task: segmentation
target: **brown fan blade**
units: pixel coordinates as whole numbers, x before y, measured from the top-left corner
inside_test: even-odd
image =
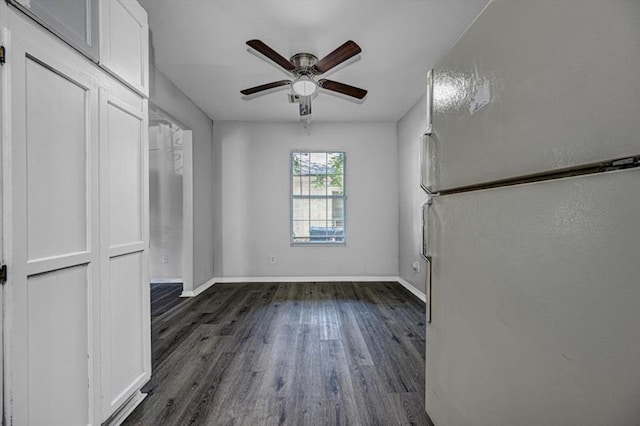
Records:
[[[320,79],[317,84],[324,89],[336,92],[353,97],[359,99],[363,99],[367,95],[368,91],[357,87],[352,86],[342,83],[330,80],[324,79]]]
[[[240,91],[244,95],[251,95],[256,93],[274,88],[291,84],[291,80],[282,80],[270,83],[269,83],[254,87],[242,90]]]
[[[312,68],[318,73],[324,73],[347,60],[354,56],[358,55],[361,51],[361,48],[353,41],[349,40],[317,62]]]
[[[297,67],[288,60],[279,54],[263,42],[257,39],[253,39],[246,42],[246,44],[263,55],[277,64],[283,68],[288,71],[292,71]]]

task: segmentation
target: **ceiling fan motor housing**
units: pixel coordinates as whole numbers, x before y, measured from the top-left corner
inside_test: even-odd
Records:
[[[318,59],[315,55],[308,53],[297,53],[290,58],[290,62],[296,67],[292,72],[296,77],[305,76],[312,76],[318,74],[312,67],[317,63]]]

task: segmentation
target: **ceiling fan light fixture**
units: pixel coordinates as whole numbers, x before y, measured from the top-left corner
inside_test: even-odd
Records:
[[[292,89],[295,94],[299,96],[309,96],[315,93],[317,89],[317,83],[310,78],[305,76],[298,79],[292,83]]]

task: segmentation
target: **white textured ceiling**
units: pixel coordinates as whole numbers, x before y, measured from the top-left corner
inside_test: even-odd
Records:
[[[314,1],[308,0],[282,1],[140,0],[148,12],[151,30],[152,60],[157,68],[171,80],[214,120],[269,121],[299,121],[298,105],[287,103],[287,89],[249,100],[243,100],[240,94],[241,89],[288,78],[279,68],[247,51],[246,40],[259,38],[287,59],[296,52],[310,52],[321,58],[349,39],[354,40],[362,49],[360,59],[330,74],[330,79],[367,89],[369,93],[362,105],[322,92],[313,101],[313,121],[396,121],[423,95],[425,72],[442,57],[486,4],[487,0],[397,1]]]

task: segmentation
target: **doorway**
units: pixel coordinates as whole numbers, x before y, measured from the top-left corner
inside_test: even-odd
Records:
[[[150,278],[152,284],[181,284],[184,292],[192,289],[192,184],[192,161],[191,132],[181,123],[156,106],[149,104],[149,158],[150,220]]]

